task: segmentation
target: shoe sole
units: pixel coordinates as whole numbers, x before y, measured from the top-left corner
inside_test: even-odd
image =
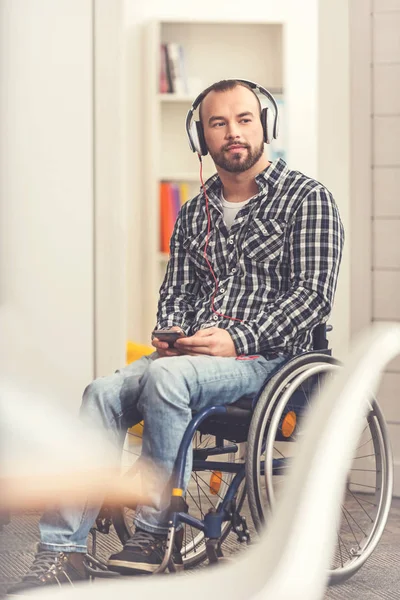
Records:
[[[140,563],[128,561],[118,560],[109,560],[107,563],[107,567],[122,574],[150,574],[154,573],[159,566],[146,563]]]
[[[148,575],[154,574],[155,572],[160,566],[159,564],[155,565],[146,563],[137,563],[130,561],[115,560],[111,560],[107,562],[108,568],[112,571],[116,571],[123,575],[133,575],[137,574]],[[176,571],[180,571],[183,570],[183,565],[173,563],[175,564]]]

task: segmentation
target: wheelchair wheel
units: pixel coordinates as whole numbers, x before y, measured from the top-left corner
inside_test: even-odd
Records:
[[[192,472],[185,498],[189,508],[189,514],[201,520],[210,509],[216,509],[224,497],[234,475],[233,473],[201,469]],[[204,561],[206,557],[204,533],[188,525],[184,525],[183,547],[181,551],[184,569],[190,568]],[[124,544],[133,533],[134,529],[133,521],[135,510],[128,507],[113,508],[112,516],[113,524],[120,541]],[[215,446],[215,436],[197,432],[193,441],[193,449],[203,449]],[[237,462],[245,463],[240,446],[238,452],[231,452],[218,457],[219,461],[228,463]],[[244,480],[236,494],[236,504],[239,511],[242,506],[246,495]],[[226,539],[231,529],[231,522],[224,522],[222,528],[221,543]]]
[[[256,529],[260,531],[264,523],[266,514],[273,509],[279,497],[285,472],[295,455],[302,428],[302,415],[327,378],[331,377],[341,365],[331,357],[323,354],[311,353],[295,358],[282,368],[267,384],[261,393],[250,425],[246,466],[246,480],[250,509]],[[376,400],[371,398],[370,409],[348,475],[345,494],[342,506],[342,515],[337,534],[337,542],[329,575],[330,584],[341,583],[353,575],[364,563],[374,550],[383,532],[387,519],[391,502],[393,482],[393,466],[387,428]]]

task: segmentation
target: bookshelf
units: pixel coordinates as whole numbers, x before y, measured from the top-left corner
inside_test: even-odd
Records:
[[[158,96],[158,101],[161,102],[185,102],[190,106],[193,100],[192,96],[172,93],[159,93]]]
[[[199,191],[200,186],[198,157],[190,151],[185,130],[185,118],[193,100],[207,86],[220,79],[240,77],[258,82],[272,92],[278,100],[283,99],[283,42],[284,28],[283,23],[203,22],[162,20],[148,22],[145,27],[143,104],[144,108],[144,158],[143,181],[144,196],[143,209],[143,244],[145,248],[143,268],[143,288],[141,300],[143,311],[143,323],[142,338],[147,341],[154,325],[159,289],[165,272],[168,256],[160,251],[160,220],[159,187],[161,182],[186,183],[189,188],[189,197],[195,196]],[[179,43],[183,49],[188,93],[160,93],[160,46],[168,43]],[[203,160],[203,174],[205,180],[216,171],[212,161],[208,155]]]

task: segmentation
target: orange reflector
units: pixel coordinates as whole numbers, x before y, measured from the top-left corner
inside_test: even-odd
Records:
[[[213,495],[217,495],[220,489],[220,488],[222,481],[222,472],[218,471],[213,471],[210,477],[210,482],[209,486],[210,492]]]
[[[283,420],[281,429],[282,433],[282,434],[285,438],[289,438],[293,433],[296,426],[297,420],[296,413],[293,411],[289,411],[285,416]]]

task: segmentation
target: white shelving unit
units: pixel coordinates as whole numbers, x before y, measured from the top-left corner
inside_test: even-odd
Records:
[[[198,194],[200,186],[198,157],[189,149],[185,128],[185,118],[193,100],[207,86],[220,79],[237,77],[255,81],[269,89],[278,99],[283,93],[283,25],[279,23],[190,22],[178,21],[153,21],[146,26],[144,57],[145,69],[144,106],[145,110],[144,169],[144,183],[145,197],[143,205],[144,241],[147,250],[143,272],[144,276],[142,292],[143,320],[143,339],[148,339],[154,325],[160,285],[164,275],[168,257],[160,253],[159,212],[159,185],[160,181],[188,182],[191,196]],[[159,68],[160,44],[178,41],[183,47],[189,95],[159,94]],[[208,155],[203,161],[203,175],[205,180],[216,171],[212,161]]]

